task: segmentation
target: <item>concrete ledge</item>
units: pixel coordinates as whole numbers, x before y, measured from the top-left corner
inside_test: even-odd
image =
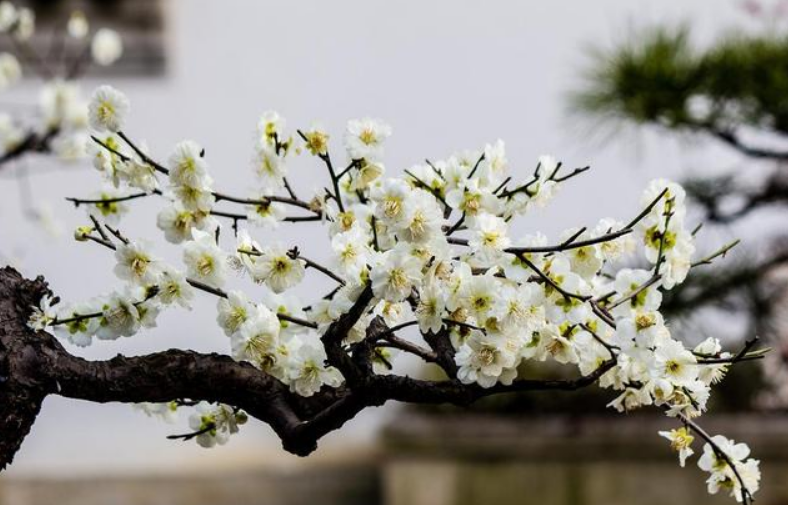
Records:
[[[387,427],[384,438],[387,457],[384,466],[384,504],[390,505],[666,505],[730,504],[736,501],[725,495],[709,496],[706,491],[705,474],[697,468],[695,458],[682,470],[667,441],[657,436],[656,431],[677,426],[676,422],[663,417],[643,415],[591,417],[568,417],[506,418],[478,415],[429,415],[407,411]],[[712,434],[719,433],[750,444],[763,472],[762,487],[755,499],[762,505],[784,505],[788,498],[788,416],[736,415],[704,418],[703,425]],[[696,439],[695,451],[701,453],[703,442]]]
[[[385,428],[383,438],[386,453],[392,456],[405,455],[411,456],[428,455],[432,457],[501,459],[574,461],[617,460],[662,460],[674,458],[667,443],[657,435],[657,431],[678,427],[678,422],[664,417],[651,415],[595,416],[574,417],[570,416],[508,417],[476,414],[470,415],[433,415],[416,412],[405,412]],[[701,417],[701,424],[712,434],[723,434],[734,439],[747,442],[761,459],[788,461],[788,416],[778,415],[741,414]]]
[[[262,470],[256,471],[220,472],[202,475],[182,476],[153,476],[62,479],[46,479],[26,478],[0,479],[0,505],[315,505],[373,505],[380,502],[379,470],[374,467],[363,465],[335,465],[285,471]]]

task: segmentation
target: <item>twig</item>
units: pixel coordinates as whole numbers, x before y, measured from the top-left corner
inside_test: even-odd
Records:
[[[678,413],[678,416],[685,425],[689,427],[711,446],[717,456],[725,461],[732,470],[741,487],[741,496],[743,505],[748,505],[752,500],[752,496],[740,474],[734,462],[728,454],[724,452],[708,433],[704,430],[696,423],[681,413]]]
[[[719,257],[725,257],[726,254],[740,243],[741,239],[737,239],[732,242],[722,247],[718,250],[707,256],[691,264],[691,268],[703,265],[707,265],[712,264],[713,260]]]

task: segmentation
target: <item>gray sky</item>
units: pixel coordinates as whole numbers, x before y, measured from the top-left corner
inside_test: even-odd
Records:
[[[114,81],[133,102],[127,131],[136,139],[145,139],[162,160],[177,141],[191,137],[204,145],[218,189],[241,193],[249,180],[253,130],[260,112],[276,108],[294,129],[316,120],[332,131],[337,142],[347,119],[370,115],[391,123],[395,132],[387,146],[387,168],[394,173],[426,157],[437,158],[503,138],[512,170],[525,178],[540,154],[551,153],[571,167],[591,164],[593,172],[568,184],[548,209],[526,220],[517,230],[542,230],[554,236],[568,226],[593,224],[600,218],[633,216],[644,184],[655,176],[675,177],[710,157],[728,167],[738,160],[716,146],[694,139],[682,142],[643,132],[628,132],[605,146],[590,141],[565,113],[565,93],[576,85],[590,45],[607,45],[652,23],[692,20],[696,39],[705,40],[724,27],[749,24],[731,1],[711,0],[483,1],[387,1],[375,0],[286,2],[181,0],[168,3],[169,71],[164,79]],[[290,464],[295,460],[282,452],[266,426],[252,421],[225,447],[210,453],[193,445],[167,441],[163,436],[184,429],[146,418],[123,405],[102,406],[50,397],[11,471],[15,474],[144,471],[148,469],[258,463]],[[65,238],[54,241],[42,231],[20,222],[16,189],[9,180],[0,178],[0,248],[17,252],[27,275],[44,274],[58,294],[70,301],[109,291],[118,284],[112,274],[113,258],[103,250]],[[171,312],[161,318],[159,328],[122,341],[101,342],[80,353],[93,358],[142,353],[174,347],[227,352],[229,343],[213,322],[215,300],[204,297],[191,313]],[[98,176],[88,168],[34,177],[36,196],[48,202],[70,231],[85,217],[61,199],[65,196],[84,196],[97,186]],[[388,408],[366,413],[323,442],[325,457],[342,444],[365,442],[396,410]],[[162,202],[139,202],[124,226],[130,236],[156,238],[161,255],[178,262],[177,250],[164,245],[154,221]],[[313,258],[325,257],[325,251],[315,247],[325,235],[319,227],[309,225],[281,235],[280,241],[301,245]],[[306,158],[293,166],[291,179],[303,193],[324,176],[321,166]],[[300,293],[314,292],[320,280],[310,276]],[[263,242],[271,239],[260,230],[254,234]],[[22,90],[13,99],[31,100]],[[97,84],[88,81],[84,86],[87,93]]]

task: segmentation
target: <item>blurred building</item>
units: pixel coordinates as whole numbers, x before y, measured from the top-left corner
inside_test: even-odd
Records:
[[[79,11],[83,13],[93,27],[105,27],[114,29],[123,34],[124,50],[123,58],[115,65],[108,67],[94,67],[89,71],[95,75],[111,77],[124,76],[153,76],[162,74],[166,67],[166,43],[165,4],[164,0],[20,0],[13,2],[18,5],[30,7],[36,14],[36,32],[31,43],[34,48],[48,64],[58,64],[62,59],[64,52],[81,49],[80,44],[63,36],[63,30],[72,12]],[[6,37],[0,37],[0,51],[14,51],[15,45]]]

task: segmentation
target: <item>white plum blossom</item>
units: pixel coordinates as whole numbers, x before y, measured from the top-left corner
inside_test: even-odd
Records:
[[[186,140],[177,144],[168,161],[169,174],[170,182],[175,186],[188,185],[186,186],[199,187],[204,183],[207,175],[207,164],[203,157],[203,149],[197,142],[190,140]]]
[[[79,347],[86,347],[90,345],[98,330],[99,324],[99,319],[92,317],[84,317],[96,312],[95,304],[82,302],[61,308],[58,312],[58,319],[62,321],[66,321],[54,327],[55,334],[62,339],[67,341]]]
[[[370,276],[373,291],[375,295],[387,301],[398,302],[406,298],[419,281],[421,276],[421,262],[402,249],[392,249],[379,257],[372,268]]]
[[[383,224],[395,228],[403,228],[407,226],[407,215],[405,203],[410,195],[412,190],[408,184],[404,181],[399,179],[386,179],[379,185],[372,188],[371,197],[375,204],[375,215]]]
[[[745,482],[748,493],[753,493],[758,490],[760,477],[759,461],[748,457],[751,449],[745,444],[735,442],[721,435],[717,435],[711,438],[717,447],[713,447],[708,443],[704,444],[703,453],[697,462],[700,469],[710,474],[707,483],[709,493],[715,494],[721,489],[727,491],[738,501],[742,502],[742,491],[741,484],[734,470],[733,466]]]
[[[86,207],[87,213],[100,221],[112,226],[117,226],[122,218],[129,210],[128,203],[116,200],[127,196],[126,192],[118,189],[109,184],[104,189],[98,192],[91,194],[91,198],[97,200],[105,200],[103,202],[92,205]]]
[[[123,52],[123,44],[120,35],[114,30],[106,28],[101,28],[95,33],[91,42],[91,54],[94,62],[102,66],[109,66],[116,62],[121,56]],[[72,28],[71,23],[69,23],[69,29]]]
[[[543,301],[543,292],[536,286],[530,284],[522,286],[504,286],[496,298],[492,311],[496,320],[496,324],[501,330],[523,331],[536,331],[542,328],[546,322]]]
[[[616,307],[612,311],[613,314],[621,317],[625,317],[633,311],[640,312],[647,312],[659,310],[662,300],[662,294],[657,284],[645,287],[652,277],[653,273],[647,270],[623,268],[616,274],[616,278],[613,286],[616,292],[625,302]]]
[[[373,161],[369,159],[365,159],[361,160],[357,160],[353,178],[349,188],[352,191],[364,190],[368,188],[383,175],[384,175],[386,170],[384,164],[378,161]]]
[[[305,261],[299,258],[293,258],[287,250],[280,244],[275,244],[261,250],[260,255],[251,267],[250,272],[255,281],[265,283],[274,293],[280,293],[301,282],[304,277],[305,269]]]
[[[177,421],[178,403],[173,401],[174,402],[158,403],[145,402],[134,404],[133,408],[143,413],[149,417],[159,418],[165,422],[171,424]]]
[[[482,214],[475,219],[472,228],[473,234],[469,241],[469,245],[473,251],[486,261],[497,257],[500,252],[511,245],[511,241],[508,235],[508,227],[506,223],[502,218],[489,214]]]
[[[339,233],[350,231],[355,226],[359,227],[372,238],[372,231],[371,220],[373,213],[369,205],[355,203],[346,207],[341,211],[331,204],[327,206],[326,211],[332,221],[329,225],[329,235],[332,237]]]
[[[691,266],[691,258],[695,250],[691,234],[684,226],[686,211],[684,203],[685,197],[685,190],[677,184],[663,180],[655,180],[650,183],[641,201],[646,205],[657,201],[647,216],[637,224],[638,231],[644,246],[645,255],[648,261],[659,265],[664,288],[670,289],[685,280]]]
[[[386,139],[392,134],[392,130],[390,126],[376,119],[364,118],[365,119],[352,120],[348,122],[345,137],[345,145],[349,158],[354,159],[379,160],[383,154],[383,145]]]
[[[679,455],[680,466],[684,467],[687,458],[695,453],[691,448],[694,438],[686,427],[681,427],[681,428],[668,431],[660,431],[659,435],[665,438],[671,442],[671,446]]]
[[[159,289],[158,300],[167,305],[176,304],[184,308],[190,309],[195,290],[188,282],[188,280],[182,272],[168,268],[164,268],[156,282]]]
[[[569,260],[572,271],[576,273],[585,279],[591,279],[598,273],[602,266],[604,258],[595,244],[579,247],[573,247],[565,252],[565,257]],[[571,230],[564,233],[560,241],[562,242],[577,234]],[[586,239],[587,235],[581,234],[574,241],[581,241]]]
[[[16,20],[13,27],[13,36],[18,40],[24,42],[28,41],[32,36],[35,30],[35,14],[30,8],[22,7],[17,10]]]
[[[693,349],[693,354],[700,357],[723,359],[730,359],[733,355],[728,352],[722,352],[722,347],[719,340],[713,337],[709,337]],[[728,369],[728,364],[725,363],[713,364],[706,363],[700,368],[699,379],[706,384],[711,385],[720,382],[724,377]]]
[[[285,159],[277,152],[276,147],[266,144],[262,144],[257,147],[253,160],[253,167],[263,189],[272,190],[280,188],[283,184],[283,178],[287,175]]]
[[[237,411],[230,406],[222,404],[210,404],[206,402],[200,402],[195,408],[189,419],[189,427],[197,433],[196,440],[199,445],[205,448],[227,444],[231,435],[239,432],[239,425],[244,424],[246,420],[246,416],[243,412]]]
[[[117,168],[116,175],[131,187],[139,189],[147,193],[151,193],[158,189],[159,185],[154,169],[150,164],[131,158],[124,162],[118,163]]]
[[[664,287],[669,289],[684,281],[688,275],[692,262],[691,258],[695,249],[687,234],[681,234],[676,238],[676,242],[665,256],[664,273],[663,275],[664,279],[663,283]]]
[[[213,208],[215,201],[215,197],[211,189],[213,181],[210,176],[206,175],[194,183],[174,184],[170,185],[170,193],[174,198],[178,202],[187,210],[204,214],[209,214]]]
[[[653,311],[641,311],[635,313],[630,317],[626,317],[618,320],[615,332],[614,343],[630,354],[636,351],[646,351],[664,341],[668,341],[670,337],[669,332],[664,323],[661,313]]]
[[[286,215],[286,210],[282,204],[266,200],[264,197],[259,199],[257,204],[250,206],[247,216],[249,223],[268,229],[274,229],[278,227],[279,223],[285,219]]]
[[[348,231],[336,234],[331,241],[331,246],[334,253],[335,263],[340,272],[348,279],[360,279],[361,272],[366,269],[372,254],[372,250],[369,243],[369,237],[360,225],[353,225]]]
[[[542,332],[542,339],[544,339],[546,354],[541,357],[545,360],[548,356],[560,364],[579,363],[581,357],[578,353],[579,349],[574,343],[575,336],[573,330],[566,330],[562,327],[548,326]]]
[[[14,120],[9,114],[4,113],[0,113],[0,156],[15,148],[21,143],[24,138],[25,134],[23,130]]]
[[[295,354],[300,344],[298,338],[287,339],[281,332],[275,315],[266,308],[258,306],[259,311],[243,325],[231,338],[231,346],[233,357],[238,360],[248,361],[265,372],[285,383],[290,381],[290,368]]]
[[[137,304],[140,300],[133,295],[137,294],[132,290],[112,293],[100,308],[101,314],[96,334],[97,338],[107,340],[114,340],[120,337],[129,337],[134,335],[139,331],[141,324],[141,319]]]
[[[464,383],[477,383],[481,386],[487,388],[491,387],[497,383],[511,384],[517,374],[516,368],[517,356],[510,347],[505,337],[488,335],[475,331],[460,348],[456,354],[455,361],[459,367],[458,374],[459,380]]]
[[[413,320],[413,311],[408,303],[404,301],[400,302],[390,302],[382,299],[375,307],[371,315],[380,316],[389,327],[406,323]],[[368,325],[368,321],[367,324],[363,325],[359,330],[365,332]]]
[[[483,323],[491,313],[493,308],[501,286],[495,276],[491,274],[484,275],[476,275],[464,281],[459,291],[460,305],[473,315],[479,323]]]
[[[275,147],[275,140],[281,142],[286,140],[282,138],[282,132],[285,126],[286,120],[277,111],[267,111],[263,113],[258,121],[257,128],[259,142],[258,145],[268,144]]]
[[[487,186],[498,186],[505,177],[508,167],[508,161],[506,157],[504,140],[498,139],[495,143],[486,145],[484,151],[484,158],[480,164],[479,169],[479,179]]]
[[[277,316],[265,306],[259,305],[255,306],[244,300],[237,300],[238,304],[224,309],[224,317],[220,306],[220,324],[231,337],[233,354],[235,358],[249,361],[259,366],[263,366],[274,355],[279,344],[280,325]]]
[[[636,248],[636,241],[632,234],[628,233],[612,240],[608,240],[598,244],[598,249],[599,253],[605,261],[616,261],[634,252]],[[593,231],[592,235],[595,237],[601,237],[611,232],[624,229],[624,224],[616,220],[608,218],[600,219],[600,221],[597,226]]]
[[[306,315],[303,309],[304,303],[297,297],[288,293],[282,294],[278,294],[272,291],[264,291],[262,294],[262,304],[279,317],[280,331],[281,335],[286,336],[297,336],[303,333],[304,327],[289,321],[286,317],[294,317],[300,320],[306,320]]]
[[[89,115],[91,128],[99,132],[109,131],[112,132],[117,132],[122,129],[127,114],[130,108],[128,98],[122,93],[116,89],[108,85],[104,85],[96,89],[89,103]]]
[[[509,209],[508,214],[523,214],[535,208],[542,208],[549,202],[556,193],[558,185],[551,177],[560,166],[554,157],[548,155],[544,155],[539,157],[533,179],[518,187],[511,192],[508,201]]]
[[[448,192],[445,199],[448,205],[453,209],[460,211],[470,223],[479,215],[499,215],[503,209],[503,204],[500,198],[494,195],[491,188],[481,187],[478,179],[466,179],[460,183],[458,187]]]
[[[0,90],[7,88],[16,83],[21,78],[22,70],[18,60],[12,53],[0,53]]]
[[[556,254],[545,263],[545,272],[552,282],[545,282],[544,287],[546,297],[548,302],[546,309],[550,318],[557,322],[568,321],[575,324],[579,324],[587,318],[590,311],[588,304],[582,302],[577,296],[587,296],[590,289],[588,284],[581,275],[572,270],[571,263],[566,256]]]
[[[524,257],[535,266],[542,269],[545,261],[544,255],[529,253],[523,253],[518,255],[513,254],[505,255],[501,260],[501,264],[506,278],[521,283],[525,282],[532,276],[533,270],[521,259]],[[548,238],[543,234],[539,233],[532,235],[527,235],[513,242],[513,246],[518,247],[543,247],[548,245]]]
[[[416,308],[416,314],[418,321],[420,330],[425,333],[429,332],[436,333],[444,326],[443,318],[444,318],[446,300],[441,288],[437,282],[428,282],[423,285],[419,293],[419,302]]]
[[[13,26],[17,19],[18,14],[16,6],[11,2],[7,0],[3,0],[0,4],[0,33],[7,33]]]
[[[227,261],[226,254],[217,244],[212,234],[195,229],[191,232],[194,239],[184,244],[183,258],[189,276],[200,281],[216,287],[222,286],[226,280],[227,268]]]
[[[326,355],[324,347],[317,342],[303,343],[298,349],[294,357],[294,362],[290,374],[290,387],[292,391],[302,396],[311,396],[317,392],[325,385],[336,387],[341,384],[342,380],[341,374],[334,368],[325,366]]]
[[[166,240],[174,244],[179,244],[192,238],[192,231],[196,230],[213,233],[217,226],[216,221],[209,215],[201,211],[195,211],[187,210],[180,201],[176,201],[164,208],[157,216],[157,227],[164,232]]]
[[[655,360],[654,365],[656,369],[657,375],[667,378],[671,382],[679,386],[687,386],[697,379],[698,375],[698,369],[697,360],[692,353],[683,346],[680,342],[673,340],[667,340],[659,345],[655,350]]]
[[[328,152],[328,145],[330,136],[320,125],[313,124],[310,128],[303,131],[305,146],[310,153],[315,156],[325,156]]]
[[[54,79],[45,83],[39,94],[39,107],[45,127],[70,129],[87,126],[83,123],[87,117],[90,126],[100,131],[110,128],[104,125],[103,118],[109,124],[120,124],[128,109],[128,102],[123,94],[107,85],[105,92],[100,92],[101,88],[97,89],[87,111],[86,115],[78,84],[60,79]],[[100,97],[104,97],[106,101],[101,101]],[[95,116],[93,106],[95,104]]]
[[[228,337],[232,337],[241,327],[254,313],[254,304],[248,300],[245,294],[240,291],[230,291],[225,298],[221,298],[217,303],[217,323],[223,330]]]
[[[79,10],[74,10],[70,15],[67,24],[67,31],[70,37],[80,40],[86,37],[89,30],[89,23],[84,13]]]
[[[45,294],[41,299],[38,306],[34,306],[28,319],[27,326],[35,331],[41,331],[46,329],[57,317],[57,312],[53,306],[58,302],[49,294]]]
[[[134,242],[122,243],[118,245],[115,253],[115,257],[117,262],[114,271],[118,278],[142,285],[152,284],[158,277],[160,265],[159,260],[152,255],[149,251],[150,245],[143,241],[139,242]]]
[[[444,221],[443,212],[435,198],[428,192],[421,189],[411,190],[404,209],[403,219],[397,221],[397,236],[406,242],[415,243],[426,243],[439,234]]]

